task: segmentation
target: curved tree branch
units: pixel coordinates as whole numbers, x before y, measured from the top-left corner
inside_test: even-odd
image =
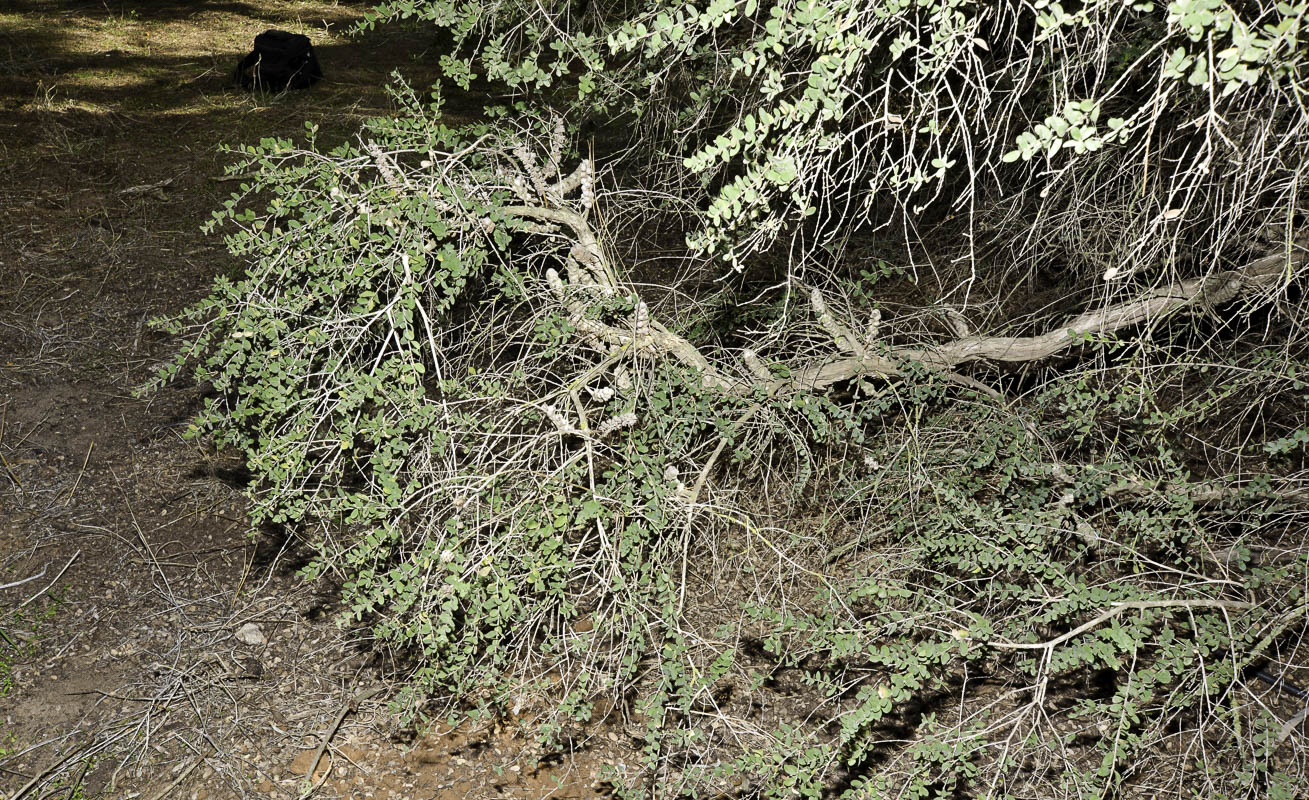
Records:
[[[1246,295],[1273,290],[1309,260],[1309,239],[1302,237],[1285,250],[1268,254],[1244,266],[1178,282],[1143,293],[1137,298],[1078,315],[1056,329],[1031,337],[966,335],[943,344],[871,350],[833,316],[818,290],[810,290],[811,304],[821,326],[833,337],[842,354],[792,370],[789,378],[770,379],[753,353],[748,353],[739,377],[726,376],[692,343],[650,319],[647,307],[631,289],[620,285],[586,216],[569,208],[525,204],[506,207],[505,213],[535,222],[559,225],[571,231],[574,244],[567,257],[569,277],[567,282],[552,269],[546,277],[558,300],[569,310],[572,323],[591,341],[609,348],[631,348],[634,354],[650,356],[665,353],[700,372],[704,384],[742,395],[761,389],[770,394],[801,390],[819,390],[861,376],[889,377],[900,374],[904,363],[916,363],[978,389],[976,382],[954,373],[955,367],[980,360],[1023,362],[1046,358],[1081,344],[1088,336],[1105,335],[1195,306],[1215,307]],[[620,293],[629,295],[636,309],[630,326],[617,327],[588,317],[584,292],[591,290],[611,296]],[[583,187],[583,177],[595,174],[588,159],[570,175],[544,188],[543,196],[561,201],[566,193]],[[521,162],[524,158],[520,147],[515,152]]]
[[[1309,242],[1302,238],[1287,251],[1269,254],[1241,267],[1183,281],[1148,292],[1135,299],[1077,316],[1058,329],[1030,337],[969,336],[936,346],[891,348],[886,354],[844,358],[813,365],[798,372],[788,381],[793,388],[819,389],[865,374],[895,374],[898,363],[917,362],[935,370],[948,371],[960,365],[980,360],[1016,362],[1034,361],[1051,356],[1079,344],[1087,336],[1107,334],[1171,314],[1192,306],[1214,306],[1224,304],[1242,296],[1272,289],[1309,261]]]

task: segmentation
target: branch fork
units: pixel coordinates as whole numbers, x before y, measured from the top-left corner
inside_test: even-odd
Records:
[[[520,190],[524,204],[506,207],[506,213],[533,224],[555,226],[573,240],[565,261],[566,279],[555,269],[546,270],[546,282],[580,334],[592,346],[609,353],[627,349],[632,355],[647,358],[671,357],[700,373],[702,384],[742,396],[761,390],[771,395],[793,391],[820,391],[838,383],[869,376],[889,377],[900,375],[904,363],[915,363],[986,395],[998,396],[994,389],[954,371],[960,366],[982,360],[1021,362],[1043,359],[1076,346],[1091,336],[1105,335],[1195,306],[1214,307],[1246,295],[1277,290],[1291,273],[1305,265],[1309,241],[1298,241],[1293,247],[1267,255],[1238,268],[1213,273],[1144,292],[1136,298],[1079,315],[1042,334],[1027,337],[987,336],[973,333],[965,317],[953,308],[946,310],[946,322],[958,338],[944,343],[880,348],[882,313],[874,309],[861,337],[833,313],[819,288],[809,289],[809,302],[818,324],[830,337],[837,352],[822,360],[790,370],[790,378],[775,378],[752,349],[743,350],[740,378],[726,374],[692,343],[664,327],[651,315],[648,305],[619,281],[586,214],[594,200],[594,163],[586,158],[567,176],[550,183],[527,147],[519,144],[513,152],[523,171],[512,184],[517,187],[531,186],[537,200]],[[588,318],[585,296],[593,292],[608,297],[622,294],[632,299],[634,308],[629,325],[619,326]],[[557,143],[552,142],[551,165],[559,176]],[[581,201],[568,201],[568,196],[580,189]]]

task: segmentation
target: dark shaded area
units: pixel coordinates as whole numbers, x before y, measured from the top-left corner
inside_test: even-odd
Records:
[[[226,92],[241,94],[233,84],[233,70],[247,51],[257,31],[227,47],[210,47],[208,53],[191,58],[152,55],[148,52],[113,49],[89,55],[72,49],[66,35],[56,31],[20,29],[0,20],[0,119],[14,120],[6,111],[35,111],[62,100],[113,107],[113,114],[142,113],[167,113],[190,107],[207,95]],[[308,109],[349,108],[349,100],[377,99],[392,72],[400,71],[419,87],[435,79],[435,71],[409,57],[423,50],[423,39],[414,35],[400,36],[393,34],[364,36],[348,44],[314,44],[314,49],[329,74],[314,91],[284,96],[281,101],[298,103]],[[131,84],[80,86],[75,99],[60,91],[60,78],[75,72],[77,78],[94,77],[96,73],[136,76]],[[372,105],[374,111],[386,110]]]

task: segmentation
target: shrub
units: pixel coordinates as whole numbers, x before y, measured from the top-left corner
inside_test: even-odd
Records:
[[[479,69],[532,98],[457,131],[400,83],[397,118],[370,121],[356,142],[330,150],[273,139],[243,150],[235,171],[256,174],[215,218],[250,269],[166,325],[186,343],[158,380],[189,369],[216,390],[192,430],[243,452],[255,477],[253,523],[286,525],[317,548],[308,576],[334,575],[353,618],[413,659],[407,711],[516,712],[553,748],[612,706],[645,748],[639,770],[611,776],[623,795],[1106,797],[1132,791],[1208,796],[1292,795],[1303,774],[1294,728],[1247,683],[1268,662],[1294,662],[1304,619],[1305,346],[1296,323],[1305,252],[1294,214],[1303,164],[1281,156],[1302,144],[1297,10],[1192,3],[1011,6],[963,3],[815,3],[599,6],[574,22],[562,5],[387,4],[377,19],[418,14],[478,45],[444,61],[451,79],[467,83]],[[753,267],[737,284],[752,294],[690,305],[670,315],[641,284],[640,248],[619,249],[614,231],[670,221],[657,181],[678,203],[702,203],[691,246]],[[547,106],[637,118],[645,146],[619,158],[608,191]],[[820,266],[814,247],[841,248],[889,221],[903,226],[904,246],[882,237],[876,269]],[[1037,309],[1024,290],[1048,277],[1028,262],[1038,246],[1052,248],[1069,270],[1045,286],[1074,317]],[[783,233],[798,243],[774,284],[759,280]],[[970,241],[968,258],[929,277],[914,266],[961,252],[942,232]],[[1271,214],[1285,236],[1273,247],[1253,222]],[[682,150],[671,134],[695,122],[709,131]],[[927,297],[917,311],[889,300]]]

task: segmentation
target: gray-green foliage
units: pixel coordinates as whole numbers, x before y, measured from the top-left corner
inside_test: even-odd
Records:
[[[251,265],[240,281],[218,280],[211,295],[166,325],[189,343],[159,377],[168,381],[193,358],[196,378],[214,389],[193,429],[244,453],[257,482],[251,523],[286,525],[314,543],[320,554],[306,573],[336,575],[354,619],[370,623],[381,638],[415,653],[412,693],[471,699],[493,708],[539,706],[559,660],[569,665],[559,716],[586,719],[594,697],[620,694],[634,680],[642,660],[674,626],[684,529],[674,494],[685,489],[674,474],[719,422],[741,412],[745,399],[710,395],[675,367],[634,361],[619,383],[606,367],[626,359],[620,352],[599,365],[580,347],[568,317],[546,288],[539,268],[560,258],[559,246],[504,211],[515,196],[505,178],[521,140],[483,127],[450,132],[410,97],[401,120],[374,122],[357,144],[319,152],[276,139],[243,149],[242,169],[259,172],[214,220],[235,228],[227,243]],[[597,298],[594,316],[625,307],[621,298]],[[550,714],[541,735],[551,739],[561,723]],[[261,214],[242,206],[257,196],[267,202]]]
[[[592,4],[580,15],[572,3],[492,4],[404,0],[379,6],[379,19],[416,16],[452,30],[466,46],[442,58],[451,76],[479,73],[525,92],[544,93],[602,118],[626,111],[651,163],[686,193],[708,192],[691,245],[735,263],[791,234],[801,234],[803,249],[841,249],[855,224],[916,221],[923,211],[966,216],[969,259],[994,248],[1019,265],[1034,259],[1065,261],[1098,276],[1108,262],[1119,276],[1210,257],[1252,227],[1284,219],[1304,181],[1304,160],[1291,155],[1305,150],[1303,3],[1176,0],[1169,2],[1000,3],[965,0],[717,0],[707,3]],[[1077,224],[1079,208],[1096,207],[1095,224]],[[1021,236],[1011,235],[1014,214],[1028,221]]]
[[[187,343],[159,380],[189,368],[215,391],[193,429],[243,452],[254,475],[254,522],[285,524],[318,548],[309,575],[335,575],[352,616],[414,659],[407,708],[528,711],[542,740],[555,744],[613,699],[644,749],[638,769],[613,776],[624,794],[740,792],[770,797],[1109,797],[1133,789],[1184,796],[1294,796],[1304,753],[1244,677],[1250,667],[1293,655],[1306,617],[1303,477],[1309,416],[1293,269],[1253,306],[1205,310],[1226,319],[1173,316],[1089,336],[1065,363],[1015,375],[984,371],[1007,395],[923,362],[846,376],[820,391],[786,381],[818,363],[969,337],[969,290],[988,300],[987,326],[1013,335],[1060,327],[1061,315],[1004,320],[998,309],[1039,244],[1072,265],[1064,306],[1093,312],[1116,298],[1101,276],[1190,269],[1179,245],[1201,259],[1255,246],[1265,214],[1291,236],[1302,173],[1298,5],[1232,7],[1211,2],[1038,4],[746,0],[693,5],[389,3],[377,18],[417,16],[450,28],[471,47],[442,60],[454,81],[485,77],[556,106],[638,118],[644,163],[702,208],[693,246],[739,259],[794,231],[835,250],[865,222],[932,220],[933,204],[969,211],[948,232],[1020,257],[990,271],[977,255],[935,275],[939,313],[909,313],[880,299],[909,286],[919,247],[942,259],[966,250],[926,237],[852,281],[809,268],[827,304],[789,268],[787,281],[719,325],[697,304],[664,327],[632,283],[641,273],[596,242],[594,166],[574,168],[562,127],[500,108],[491,123],[453,130],[401,86],[397,118],[370,122],[356,143],[329,150],[277,140],[246,149],[235,170],[258,173],[215,219],[250,269],[169,323]],[[607,194],[604,222],[621,228],[655,215],[636,191]]]
[[[677,776],[665,788],[693,792],[743,781],[768,797],[819,796],[843,775],[853,775],[849,797],[910,796],[941,790],[1105,794],[1154,759],[1163,738],[1245,726],[1235,751],[1254,771],[1176,776],[1176,785],[1234,792],[1291,779],[1270,764],[1278,726],[1242,701],[1242,671],[1303,620],[1305,555],[1288,545],[1286,559],[1249,545],[1283,513],[1276,488],[1255,479],[1200,483],[1183,467],[1179,443],[1253,393],[1303,399],[1302,366],[1264,351],[1209,353],[1205,368],[1142,357],[1098,378],[1085,372],[1051,382],[1021,414],[908,365],[902,382],[860,382],[853,393],[762,394],[706,387],[687,369],[626,351],[589,348],[540,271],[565,259],[555,233],[514,215],[513,175],[525,142],[551,140],[553,133],[445,129],[431,112],[411,103],[401,120],[373,122],[359,143],[324,153],[273,140],[247,150],[240,168],[261,173],[243,192],[265,203],[259,214],[234,201],[218,220],[236,228],[228,243],[252,265],[172,324],[192,342],[160,377],[170,378],[191,358],[215,391],[196,427],[243,451],[258,480],[253,520],[287,524],[319,548],[309,574],[336,573],[354,617],[415,656],[411,701],[429,696],[539,714],[539,736],[554,742],[607,696],[628,700],[644,719],[648,775]],[[821,711],[777,714],[765,725],[740,710],[770,695],[766,677],[796,675]],[[697,475],[723,436],[730,448],[710,506],[694,495]],[[587,319],[622,319],[634,306],[623,296],[591,295]],[[1079,635],[1037,651],[1012,648],[1053,638],[1118,605],[1130,605]],[[697,615],[694,598],[717,585],[732,616]],[[974,673],[1007,691],[970,702],[960,677]],[[851,288],[843,314],[865,314],[876,283]],[[762,480],[787,487],[773,513],[751,489]],[[1266,433],[1280,443],[1307,424],[1302,410]],[[1263,463],[1263,441],[1219,442]],[[828,520],[812,538],[787,507]],[[1156,392],[1170,381],[1193,388],[1166,402]],[[917,730],[909,744],[892,745],[894,724]],[[1108,671],[1110,687],[1097,690],[1087,676]],[[1071,462],[1086,446],[1101,448],[1095,459]]]

